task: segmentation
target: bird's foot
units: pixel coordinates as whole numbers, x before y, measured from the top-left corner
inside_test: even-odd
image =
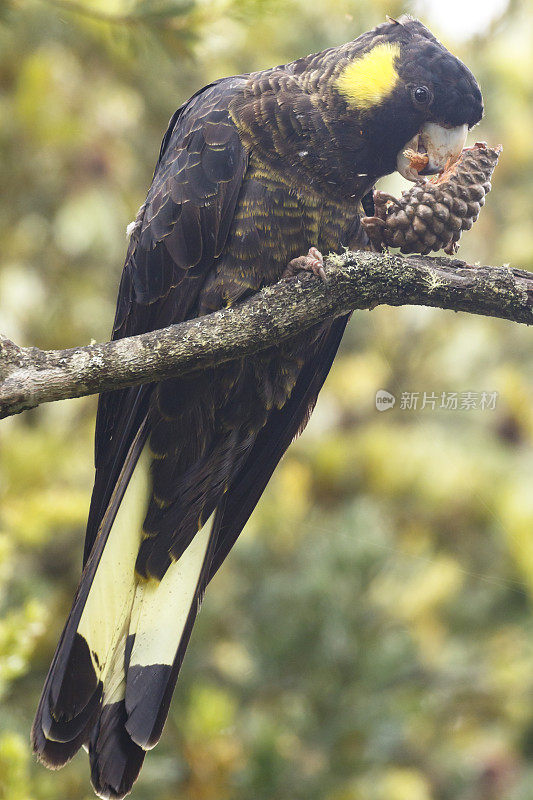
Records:
[[[287,278],[293,277],[300,272],[305,271],[312,272],[315,276],[320,277],[323,282],[327,280],[324,268],[324,262],[323,257],[319,250],[315,247],[310,247],[307,255],[295,258],[290,261],[285,270],[282,277]]]

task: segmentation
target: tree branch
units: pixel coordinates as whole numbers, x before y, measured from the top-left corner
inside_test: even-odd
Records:
[[[43,351],[36,348],[22,348],[0,336],[0,419],[46,402],[82,396],[180,375],[260,351],[293,337],[319,322],[358,309],[371,309],[379,305],[423,305],[501,318],[525,324],[533,324],[533,274],[508,267],[473,266],[454,259],[419,256],[403,256],[350,251],[343,256],[330,256],[326,262],[327,284],[310,275],[281,281],[264,289],[241,305],[159,330],[121,340],[58,351]]]

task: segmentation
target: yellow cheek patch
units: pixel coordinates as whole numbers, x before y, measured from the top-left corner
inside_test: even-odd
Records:
[[[396,44],[385,43],[376,46],[366,54],[347,65],[338,78],[336,83],[338,91],[346,98],[349,104],[362,109],[367,109],[380,103],[392,92],[399,79],[395,66],[395,61],[400,55],[400,47]]]

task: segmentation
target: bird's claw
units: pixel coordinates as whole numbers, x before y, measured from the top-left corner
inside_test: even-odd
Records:
[[[324,262],[323,257],[319,250],[315,247],[310,247],[307,255],[295,258],[290,261],[283,275],[284,278],[288,278],[293,277],[300,272],[305,271],[311,272],[325,283],[327,280],[324,268]]]

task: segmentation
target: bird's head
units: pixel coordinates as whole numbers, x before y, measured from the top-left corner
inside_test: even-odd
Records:
[[[323,65],[308,62],[309,88],[313,89],[313,83],[332,132],[339,160],[352,159],[355,172],[375,179],[397,170],[408,179],[417,180],[418,174],[404,154],[406,148],[428,155],[427,165],[419,174],[433,174],[442,171],[448,162],[457,159],[463,148],[468,130],[480,121],[483,113],[482,95],[474,76],[462,62],[439,43],[423,24],[411,17],[402,17],[398,21],[390,20],[352,42],[320,54]]]

